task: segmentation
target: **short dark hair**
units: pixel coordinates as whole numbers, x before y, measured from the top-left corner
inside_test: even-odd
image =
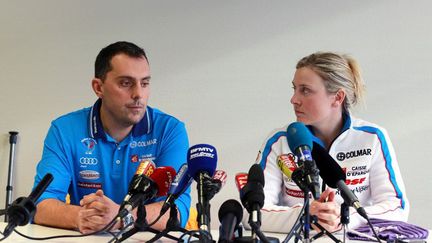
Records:
[[[131,57],[140,58],[144,57],[148,61],[145,51],[140,47],[130,42],[122,41],[118,41],[107,46],[100,51],[96,58],[95,63],[95,77],[104,80],[108,72],[112,70],[111,60],[115,55],[120,54],[125,54]]]

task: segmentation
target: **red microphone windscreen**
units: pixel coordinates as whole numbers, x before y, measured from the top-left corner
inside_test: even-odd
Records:
[[[248,178],[248,174],[246,173],[237,173],[235,176],[235,181],[237,188],[239,191],[246,185]]]
[[[222,188],[225,184],[227,179],[227,173],[225,171],[221,170],[216,170],[214,176],[213,174],[213,179],[217,180],[221,182],[221,186]]]
[[[173,180],[175,178],[176,172],[174,168],[170,166],[167,166],[163,167],[159,167],[154,170],[153,174],[150,175],[150,178],[156,183],[158,187],[158,191],[157,196],[166,196]]]

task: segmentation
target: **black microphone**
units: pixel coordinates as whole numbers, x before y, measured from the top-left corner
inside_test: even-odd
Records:
[[[261,213],[260,211],[264,204],[265,195],[264,194],[264,187],[265,183],[263,171],[259,164],[255,164],[251,166],[249,171],[246,185],[241,189],[240,194],[240,198],[243,205],[249,213],[249,218],[248,222],[252,229],[252,239],[254,240],[256,239],[256,235],[261,233],[260,229],[261,223]]]
[[[119,208],[118,217],[123,217],[127,215],[131,210],[135,208],[143,201],[153,198],[156,194],[158,189],[157,185],[153,180],[149,178],[155,170],[155,165],[151,160],[146,160],[141,162],[137,169],[135,174],[132,178],[129,184],[128,188],[128,192]]]
[[[233,199],[229,199],[222,204],[219,210],[218,214],[219,220],[221,224],[219,230],[219,238],[218,243],[224,243],[233,242],[234,235],[234,231],[241,221],[243,217],[243,209],[239,202]]]
[[[221,189],[225,184],[226,183],[227,175],[225,171],[221,170],[216,170],[212,178],[207,178],[203,183],[203,187],[206,191],[207,196],[208,200],[211,200]]]
[[[314,142],[313,146],[312,155],[316,162],[316,164],[320,171],[320,175],[324,182],[330,187],[339,189],[342,197],[347,205],[354,207],[357,211],[363,218],[368,219],[368,217],[365,210],[364,210],[355,194],[349,189],[345,183],[346,175],[342,169],[339,165],[328,153],[325,148]]]
[[[52,182],[53,178],[52,174],[47,173],[33,190],[28,197],[21,197],[15,200],[10,206],[7,210],[8,220],[8,224],[5,228],[3,234],[5,238],[10,235],[16,226],[23,226],[29,223],[29,221],[33,218],[36,211],[36,207],[35,203],[46,189],[51,182]]]
[[[259,164],[255,164],[249,169],[248,176],[246,185],[241,189],[240,194],[241,201],[244,206],[251,216],[252,221],[260,224],[260,210],[263,206],[265,197],[264,192],[264,187],[265,183],[263,171]]]
[[[235,240],[237,242],[254,242],[279,243],[279,239],[272,237],[267,237],[262,233],[260,229],[261,225],[261,208],[263,207],[265,198],[264,189],[265,182],[264,175],[261,165],[257,164],[253,164],[249,170],[247,177],[247,182],[244,187],[240,189],[240,195],[241,201],[244,207],[248,211],[249,215],[249,220],[248,222],[252,230],[252,234],[251,237],[241,237]],[[241,179],[236,176],[236,181],[241,187]],[[257,236],[258,236],[261,241],[257,241]]]

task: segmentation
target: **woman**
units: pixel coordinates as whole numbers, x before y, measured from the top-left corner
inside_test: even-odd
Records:
[[[291,99],[297,121],[305,123],[314,136],[314,140],[321,144],[345,171],[347,177],[346,184],[356,195],[370,217],[406,221],[409,213],[409,205],[393,147],[385,129],[369,122],[353,117],[350,112],[351,107],[361,101],[364,91],[364,87],[357,61],[348,56],[325,52],[318,52],[305,57],[298,62],[293,81],[294,94]],[[265,204],[262,210],[262,231],[285,232],[290,231],[301,210],[304,198],[304,194],[291,179],[283,174],[276,164],[278,159],[294,159],[287,143],[285,126],[272,132],[262,146],[257,161],[264,169],[265,181]],[[320,224],[331,233],[340,229],[340,205],[343,201],[338,191],[328,188],[321,193],[321,197],[310,202],[310,213],[317,216]],[[349,228],[355,228],[366,222],[351,208]]]

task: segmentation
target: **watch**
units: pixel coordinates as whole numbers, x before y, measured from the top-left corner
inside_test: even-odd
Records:
[[[133,225],[134,221],[134,219],[133,215],[129,212],[127,215],[121,218],[121,229],[124,229]]]

